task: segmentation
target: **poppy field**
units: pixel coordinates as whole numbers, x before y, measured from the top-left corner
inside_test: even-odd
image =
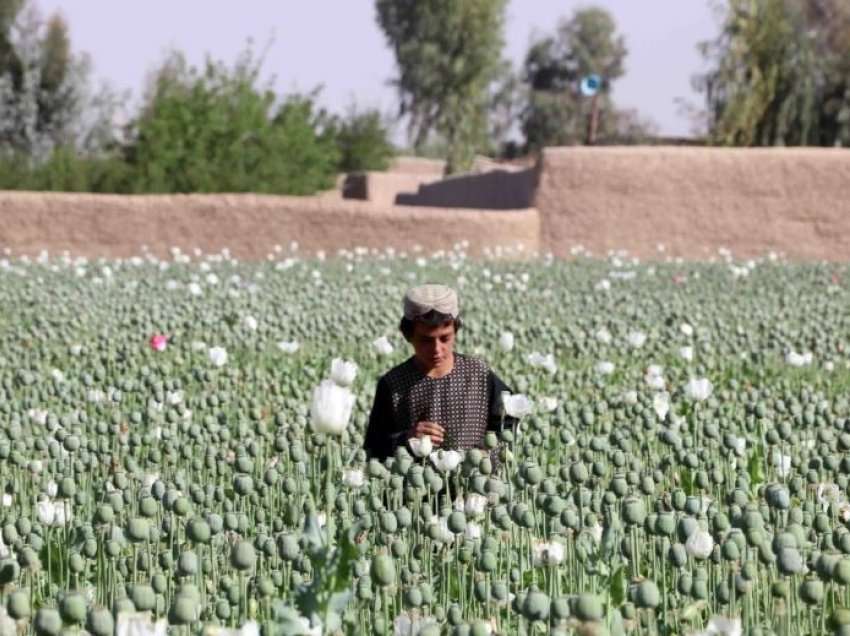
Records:
[[[0,634],[160,635],[465,634],[850,634],[850,268],[842,264],[791,264],[774,255],[744,262],[723,251],[711,263],[639,262],[625,256],[470,260],[461,245],[439,254],[360,249],[332,254],[302,254],[294,244],[252,264],[219,254],[173,252],[171,258],[81,259],[64,256],[0,259]],[[412,353],[397,328],[405,289],[429,281],[457,288],[464,322],[455,350],[485,359],[512,390],[501,402],[519,424],[487,435],[482,449],[442,449],[422,438],[383,462],[365,457],[363,438],[378,378]]]

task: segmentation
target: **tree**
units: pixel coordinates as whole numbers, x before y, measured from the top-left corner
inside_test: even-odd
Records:
[[[142,112],[134,125],[135,135],[127,150],[127,160],[135,173],[134,190],[141,192],[251,192],[294,194],[312,194],[333,185],[338,158],[330,117],[315,107],[316,94],[290,96],[279,104],[272,89],[257,85],[262,61],[255,60],[249,47],[232,68],[208,58],[202,71],[189,66],[182,55],[174,52],[155,73]]]
[[[12,157],[36,164],[45,162],[56,148],[67,145],[70,149],[97,153],[110,146],[115,136],[111,119],[124,100],[104,85],[93,91],[90,79],[91,66],[87,56],[73,54],[66,22],[57,14],[45,21],[34,6],[23,0],[0,0],[0,156]]]
[[[526,139],[527,149],[534,150],[550,145],[566,145],[582,143],[586,136],[587,123],[590,112],[590,100],[580,95],[579,86],[581,79],[590,74],[598,74],[604,80],[597,98],[602,115],[598,134],[601,140],[629,139],[640,136],[634,126],[640,124],[647,127],[639,118],[617,111],[610,96],[612,83],[624,74],[624,62],[627,52],[623,36],[618,34],[616,23],[609,12],[602,8],[592,7],[578,10],[568,19],[561,19],[554,34],[538,37],[532,44],[525,58],[523,78],[528,90],[526,105],[521,117],[521,126]],[[622,122],[628,122],[628,131],[621,130]]]
[[[400,115],[408,118],[408,133],[416,150],[424,147],[433,132],[444,138],[448,151],[446,172],[450,174],[469,167],[477,149],[486,143],[490,86],[499,73],[504,26],[505,0],[376,0],[377,19],[395,56],[399,74],[394,81],[399,93]]]
[[[390,139],[390,130],[381,113],[375,110],[358,111],[353,105],[346,116],[334,118],[331,132],[340,155],[338,167],[339,172],[376,171],[386,170],[395,151]]]
[[[850,6],[843,0],[729,0],[726,4],[716,5],[722,16],[721,34],[713,41],[700,44],[700,51],[714,66],[709,72],[696,78],[695,85],[705,96],[710,140],[715,144],[745,146],[791,145],[850,145]]]

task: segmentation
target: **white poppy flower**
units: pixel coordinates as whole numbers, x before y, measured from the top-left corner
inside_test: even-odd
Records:
[[[339,358],[333,358],[331,365],[331,379],[338,385],[342,387],[348,387],[353,383],[359,368],[355,362],[343,360]]]
[[[688,554],[696,559],[703,560],[708,559],[714,549],[714,541],[712,535],[706,531],[701,529],[696,529],[688,538],[685,544],[685,548]]]
[[[689,362],[693,360],[694,356],[694,348],[691,346],[684,346],[678,349],[678,355],[684,360]]]
[[[454,471],[458,467],[464,457],[461,452],[454,450],[440,450],[430,453],[429,458],[434,467],[441,472],[447,473]]]
[[[709,379],[705,378],[698,379],[693,378],[685,385],[685,393],[688,398],[693,400],[700,401],[708,399],[713,391],[713,386]]]
[[[166,636],[168,631],[168,622],[164,618],[156,621],[152,621],[150,612],[118,612],[115,627],[116,636]]]
[[[668,393],[664,392],[659,392],[654,395],[653,400],[653,408],[660,421],[664,421],[670,409],[670,398]]]
[[[347,427],[355,402],[355,396],[346,388],[339,386],[331,380],[324,380],[314,389],[310,408],[311,426],[314,432],[335,435],[340,435]]]
[[[43,525],[61,527],[66,525],[72,518],[70,505],[62,501],[44,500],[37,503],[36,508],[37,517]]]
[[[688,323],[682,323],[680,326],[680,330],[684,335],[689,337],[693,335],[694,331],[693,327]]]
[[[563,562],[565,555],[564,545],[555,541],[549,542],[537,541],[532,544],[533,558],[535,566],[557,566]]]
[[[254,316],[248,315],[243,318],[243,324],[245,328],[251,331],[256,331],[258,327],[258,321]]]
[[[190,295],[195,296],[200,296],[204,293],[200,284],[196,282],[190,282],[187,288]]]
[[[213,347],[208,350],[208,354],[210,362],[215,366],[220,367],[226,364],[228,359],[228,355],[226,349],[222,347]]]
[[[472,493],[466,496],[464,503],[464,511],[467,517],[479,517],[483,515],[485,511],[488,502],[485,496],[476,493]]]
[[[607,361],[599,361],[595,366],[596,372],[602,375],[609,375],[613,373],[615,369],[614,363]]]
[[[612,340],[612,335],[610,331],[604,327],[602,327],[595,332],[594,337],[600,342],[604,344],[610,344]]]
[[[508,416],[517,418],[521,418],[533,412],[533,402],[527,396],[520,394],[513,395],[504,390],[501,395],[503,407]]]
[[[381,336],[372,342],[373,348],[377,354],[382,356],[391,354],[394,350],[393,344],[391,344],[386,336]]]
[[[729,618],[721,616],[712,616],[705,630],[696,633],[695,636],[742,636],[743,632],[742,627],[742,623],[740,618]]]
[[[538,399],[538,404],[542,412],[549,413],[553,412],[557,409],[559,404],[557,398],[553,397],[543,396]]]
[[[647,337],[645,333],[638,331],[631,331],[627,336],[627,341],[629,345],[635,348],[640,348],[645,344]]]
[[[505,352],[509,352],[513,350],[515,344],[515,340],[514,336],[511,332],[507,332],[507,331],[502,333],[499,339],[499,345],[501,349]]]
[[[648,367],[644,378],[647,385],[654,390],[664,390],[666,386],[666,382],[663,376],[663,367],[653,364]]]
[[[48,411],[41,409],[30,409],[28,412],[28,416],[36,423],[40,425],[45,425],[47,421],[48,415]]]
[[[300,344],[296,341],[279,341],[277,344],[278,349],[287,354],[292,354],[298,351]]]
[[[526,355],[526,360],[532,367],[541,367],[547,370],[550,374],[554,374],[557,369],[553,354],[548,354],[544,355],[536,351]]]
[[[466,539],[473,540],[479,540],[482,536],[482,530],[481,525],[477,523],[472,521],[468,521],[464,530],[464,535]]]
[[[342,482],[347,486],[354,488],[358,488],[364,485],[365,481],[365,477],[363,471],[359,469],[344,469],[342,477]]]
[[[421,458],[430,455],[433,449],[433,443],[429,435],[425,435],[421,437],[411,437],[408,441],[408,445],[415,456]]]
[[[792,366],[799,367],[805,366],[811,364],[813,357],[813,353],[809,352],[801,354],[790,350],[786,355],[786,362]]]

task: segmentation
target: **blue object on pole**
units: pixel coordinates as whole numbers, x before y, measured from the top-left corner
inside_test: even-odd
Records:
[[[594,95],[601,89],[602,80],[600,76],[596,74],[593,74],[583,77],[580,84],[580,92],[585,96],[589,97]]]

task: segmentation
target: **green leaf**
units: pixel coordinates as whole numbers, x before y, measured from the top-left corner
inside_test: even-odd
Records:
[[[625,601],[627,590],[627,584],[624,567],[620,566],[611,578],[609,586],[609,596],[611,604],[616,607],[621,606]]]
[[[691,496],[694,494],[694,480],[692,472],[686,468],[683,468],[680,473],[680,478],[683,489],[686,495]]]
[[[750,478],[751,487],[755,487],[765,481],[764,468],[764,459],[762,447],[757,447],[755,452],[750,455],[747,466],[747,470]]]

